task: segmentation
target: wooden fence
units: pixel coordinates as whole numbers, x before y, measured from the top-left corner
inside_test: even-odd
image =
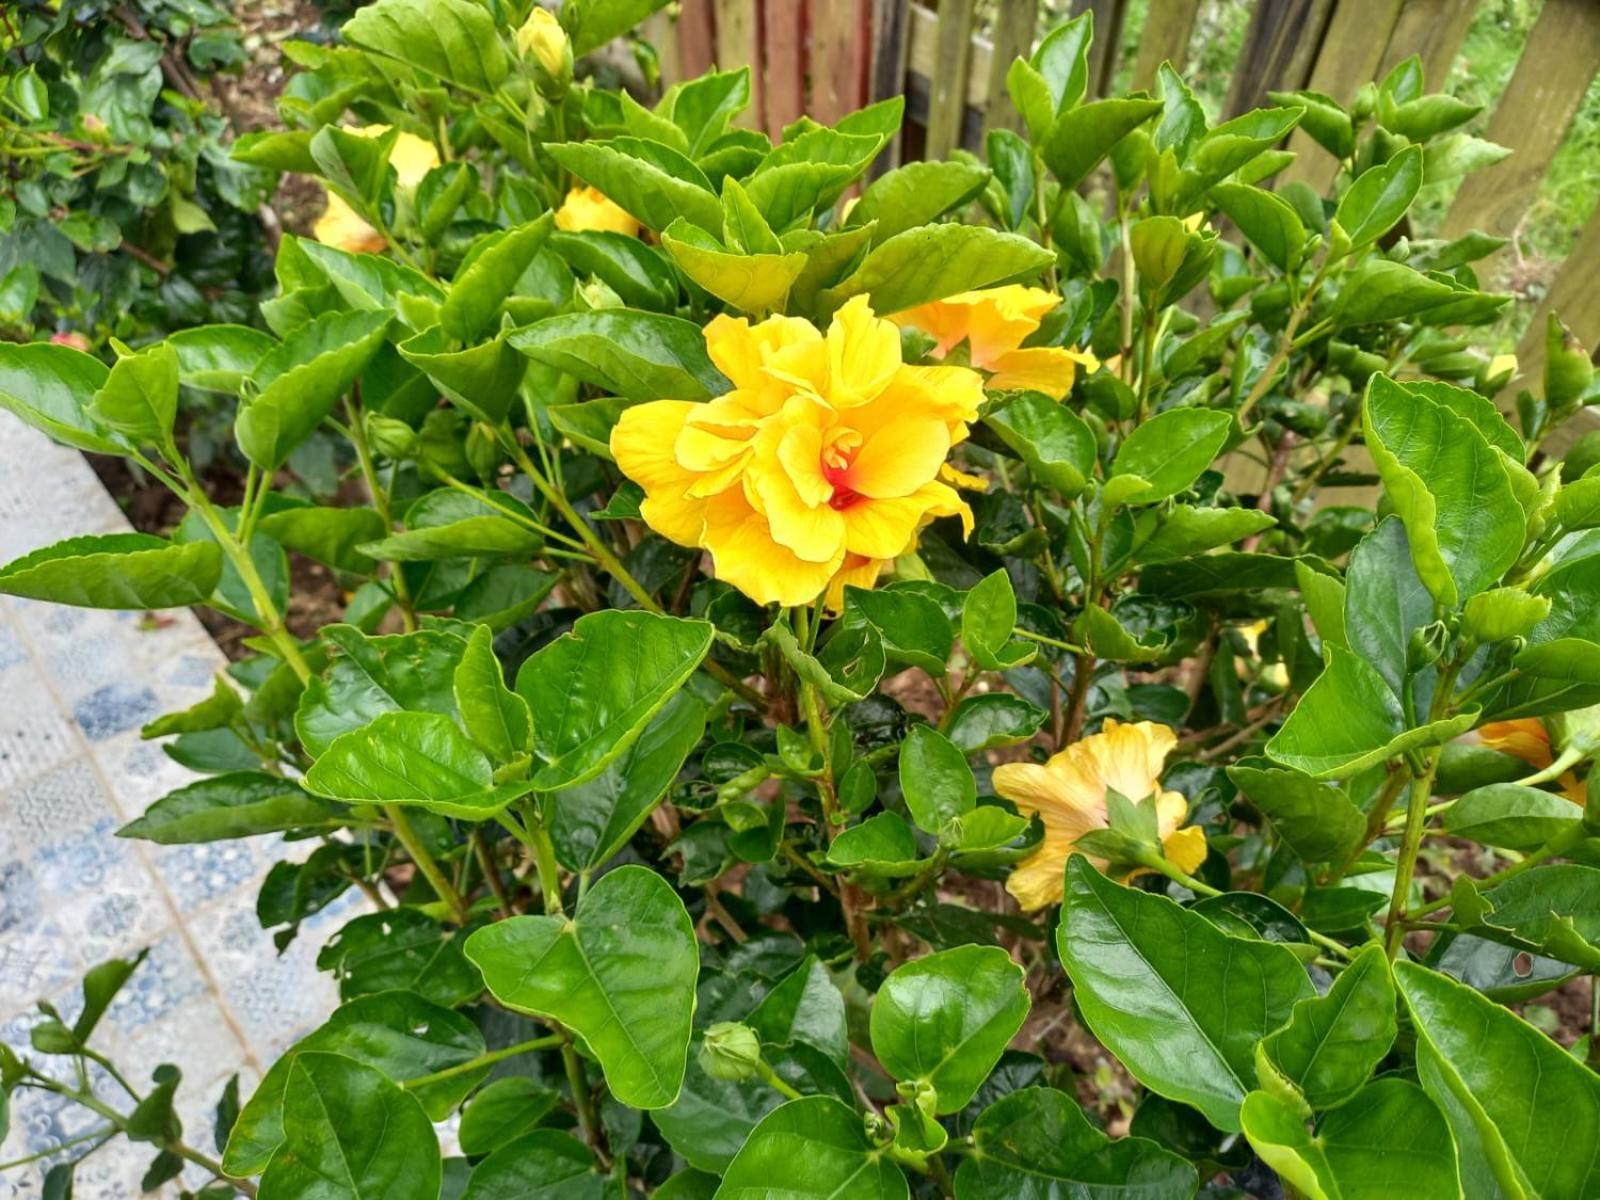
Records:
[[[995,0],[992,36],[975,36],[975,0],[683,0],[675,18],[657,13],[648,32],[661,52],[667,82],[718,67],[753,66],[756,85],[747,122],[775,136],[803,112],[828,123],[869,101],[905,94],[908,121],[878,169],[905,159],[942,156],[958,145],[980,152],[986,127],[1015,124],[1004,80],[1013,57],[1032,51],[1039,0]],[[1257,0],[1230,83],[1224,117],[1264,104],[1268,90],[1316,89],[1348,104],[1357,89],[1413,54],[1420,55],[1428,87],[1442,87],[1480,4],[1475,0]],[[1446,237],[1472,229],[1502,236],[1514,235],[1600,66],[1600,0],[1545,0],[1508,85],[1490,115],[1486,137],[1514,150],[1508,159],[1466,177],[1443,220]],[[1587,347],[1600,344],[1600,213],[1597,207],[1534,316],[1517,352],[1524,378],[1537,380],[1543,364],[1545,313],[1556,310]],[[1132,68],[1134,87],[1149,87],[1161,62],[1185,63],[1204,0],[1152,0]],[[1095,35],[1090,88],[1097,95],[1107,92],[1119,58],[1128,0],[1074,0],[1073,11],[1094,10]],[[1321,189],[1332,183],[1338,164],[1298,131],[1288,145],[1301,154],[1285,175]]]

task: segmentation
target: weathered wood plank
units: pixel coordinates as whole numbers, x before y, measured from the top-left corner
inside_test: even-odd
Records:
[[[658,10],[647,18],[642,28],[644,37],[656,50],[659,63],[661,85],[664,90],[682,79],[677,36],[677,23],[666,10]]]
[[[1154,89],[1161,63],[1170,61],[1181,74],[1185,67],[1189,45],[1200,6],[1199,0],[1167,0],[1162,3],[1152,3],[1140,39],[1131,82],[1135,89]]]
[[[869,67],[868,93],[870,101],[876,102],[907,93],[911,6],[910,0],[872,0],[872,37],[873,55]],[[891,138],[889,144],[869,170],[869,177],[874,177],[899,165],[903,156],[903,133]]]
[[[710,69],[716,57],[715,30],[712,0],[682,0],[677,27],[678,79],[691,79]]]
[[[719,70],[735,70],[748,64],[752,68],[751,89],[751,105],[734,121],[738,126],[751,127],[759,126],[762,109],[763,73],[757,66],[761,61],[761,45],[758,0],[715,0],[715,16],[714,25],[716,64]]]
[[[1071,14],[1075,17],[1086,11],[1092,11],[1094,36],[1089,59],[1090,74],[1088,92],[1090,98],[1106,96],[1110,90],[1118,60],[1122,30],[1128,6],[1127,0],[1073,0]],[[1157,0],[1153,0],[1152,9],[1160,6]]]
[[[1473,229],[1499,236],[1511,236],[1534,198],[1585,94],[1600,65],[1600,5],[1593,0],[1546,0],[1508,85],[1492,115],[1486,135],[1490,141],[1512,147],[1515,152],[1497,164],[1467,176],[1444,220],[1443,233],[1450,238]]]
[[[938,30],[933,67],[929,74],[931,86],[926,152],[929,159],[943,158],[961,143],[968,89],[976,0],[940,0]]]
[[[868,54],[871,34],[870,0],[811,0],[811,55],[810,60],[811,94],[809,112],[819,122],[831,124],[860,107],[866,96]]]
[[[1333,0],[1258,0],[1234,71],[1223,113],[1229,118],[1266,104],[1269,90],[1296,90],[1306,86],[1321,38],[1333,8]]]
[[[1028,57],[1032,51],[1037,20],[1038,0],[998,0],[991,39],[992,43],[985,114],[988,126],[1021,130],[1023,121],[1012,107],[1005,76],[1016,57]]]
[[[1306,86],[1348,105],[1359,88],[1378,76],[1389,40],[1401,12],[1401,0],[1339,0],[1330,20]],[[1306,134],[1297,130],[1292,136],[1287,147],[1299,156],[1282,174],[1283,180],[1301,180],[1320,193],[1326,191],[1338,173],[1339,163]]]
[[[1553,312],[1564,322],[1581,344],[1593,353],[1600,348],[1600,289],[1595,282],[1600,276],[1600,208],[1592,214],[1572,251],[1563,263],[1549,293],[1537,310],[1517,350],[1517,354],[1522,380],[1507,391],[1523,386],[1538,392],[1544,366],[1547,315]],[[1584,432],[1600,424],[1589,413],[1568,423],[1570,427],[1552,435],[1547,447],[1552,453],[1561,453]]]
[[[1474,0],[1405,0],[1378,72],[1380,79],[1397,65],[1414,54],[1421,59],[1425,83],[1429,91],[1442,90],[1470,26],[1480,7]]]
[[[936,13],[919,5],[911,5],[908,29],[908,52],[907,73],[931,81],[935,73],[941,21]],[[981,111],[986,104],[993,67],[993,53],[989,41],[982,36],[973,37],[966,92],[966,105]]]
[[[805,113],[806,21],[805,0],[764,0],[762,50],[764,129],[775,142],[784,128]]]

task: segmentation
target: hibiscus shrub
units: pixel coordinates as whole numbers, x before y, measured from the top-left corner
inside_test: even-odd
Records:
[[[558,18],[460,0],[381,0],[354,13],[336,45],[292,44],[284,129],[245,140],[243,160],[320,177],[332,195],[315,239],[284,238],[265,325],[198,328],[101,361],[61,345],[0,347],[0,403],[64,443],[132,459],[190,507],[173,534],[74,537],[0,568],[5,594],[116,609],[210,605],[260,631],[208,699],[145,730],[206,777],[159,800],[122,834],[165,844],[280,834],[287,843],[258,908],[280,946],[352,887],[365,894],[319,953],[344,1003],[220,1113],[221,1160],[183,1140],[168,1067],[151,1082],[56,1070],[49,1055],[95,1064],[94,1020],[135,963],[100,967],[72,1026],[45,1010],[30,1059],[4,1052],[3,1085],[72,1097],[157,1152],[149,1178],[269,1197],[832,1197],[1279,1194],[1331,1197],[1586,1196],[1600,1193],[1594,1039],[1566,1050],[1510,1009],[1600,968],[1600,802],[1582,782],[1600,734],[1600,479],[1587,446],[1558,462],[1539,443],[1596,395],[1589,357],[1552,321],[1548,362],[1504,417],[1492,399],[1517,368],[1470,345],[1508,300],[1479,290],[1472,269],[1500,240],[1412,238],[1406,215],[1422,186],[1494,155],[1457,128],[1472,111],[1425,90],[1413,59],[1346,108],[1308,91],[1214,127],[1177,74],[1163,68],[1156,94],[1087,99],[1088,16],[1063,25],[1009,72],[1022,132],[992,131],[985,154],[870,172],[903,117],[899,99],[769,138],[737,123],[751,90],[743,69],[676,84],[652,106],[585,75],[585,57],[657,3],[567,0]],[[184,388],[234,396],[245,494],[224,508],[198,482],[173,421]],[[369,502],[318,507],[293,495],[290,454],[330,432]],[[344,619],[311,635],[286,626],[291,554],[326,563],[346,586]],[[1296,127],[1341,162],[1334,194],[1266,187]]]

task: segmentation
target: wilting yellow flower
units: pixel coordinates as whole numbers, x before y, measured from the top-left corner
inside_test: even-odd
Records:
[[[964,340],[968,345],[970,365],[992,373],[987,386],[995,390],[1018,389],[1038,390],[1061,400],[1071,389],[1079,366],[1091,372],[1100,365],[1092,353],[1056,347],[1022,348],[1022,342],[1037,330],[1043,317],[1059,304],[1060,297],[1045,289],[1008,285],[1000,287],[966,292],[898,313],[893,318],[899,325],[917,328],[937,339],[936,351],[942,358]]]
[[[379,253],[387,246],[384,237],[361,217],[337,194],[328,192],[326,210],[313,226],[313,235],[317,241],[352,253]],[[403,191],[412,191],[440,161],[437,150],[432,141],[401,131],[390,153],[389,164],[396,171],[396,187]],[[390,127],[380,124],[351,129],[347,131],[366,138],[375,138],[387,133]]]
[[[616,232],[630,237],[639,235],[640,224],[636,219],[594,187],[576,187],[568,192],[567,197],[555,215],[555,225],[560,229],[571,232],[594,231]]]
[[[950,448],[964,439],[982,401],[982,377],[963,367],[913,367],[902,364],[898,331],[857,296],[838,311],[825,335],[804,319],[776,316],[753,326],[746,319],[718,316],[704,330],[710,357],[734,385],[730,392],[704,403],[662,399],[625,409],[611,436],[610,447],[620,469],[646,491],[640,512],[651,527],[677,543],[710,550],[716,575],[760,603],[809,604],[834,581],[871,584],[884,562],[909,551],[921,526],[937,516],[960,515],[970,528],[971,513],[954,489],[939,478]]]
[[[1475,730],[1479,740],[1486,747],[1522,760],[1539,772],[1553,764],[1554,756],[1548,731],[1538,719],[1530,717],[1503,721],[1489,722]],[[1564,797],[1581,806],[1586,803],[1586,785],[1571,771],[1566,771],[1557,781]]]
[[[1158,824],[1165,857],[1187,873],[1197,869],[1208,853],[1203,830],[1197,826],[1180,827],[1188,812],[1187,799],[1179,792],[1158,789],[1161,769],[1177,738],[1169,727],[1149,722],[1122,724],[1107,718],[1103,731],[1067,746],[1044,764],[1014,763],[997,766],[993,773],[994,792],[1013,802],[1024,816],[1039,815],[1045,827],[1041,847],[1014,869],[1005,886],[1026,910],[1034,910],[1062,900],[1064,865],[1082,834],[1108,827],[1107,790],[1112,789],[1137,802],[1156,792]],[[1105,862],[1091,856],[1091,860],[1103,869]]]

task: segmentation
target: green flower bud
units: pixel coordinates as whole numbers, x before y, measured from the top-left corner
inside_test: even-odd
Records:
[[[403,421],[368,412],[365,418],[365,430],[368,441],[372,448],[379,456],[398,461],[407,459],[413,454],[416,438],[416,432]]]
[[[1413,632],[1407,648],[1407,672],[1412,673],[1439,661],[1443,656],[1449,640],[1449,633],[1443,622],[1436,621]]]
[[[734,1083],[754,1077],[762,1058],[760,1042],[755,1032],[747,1026],[737,1022],[717,1022],[708,1027],[703,1036],[699,1056],[700,1066],[714,1078]]]

